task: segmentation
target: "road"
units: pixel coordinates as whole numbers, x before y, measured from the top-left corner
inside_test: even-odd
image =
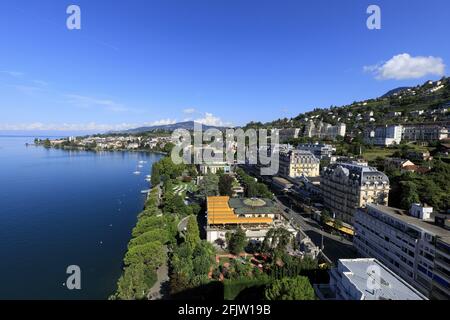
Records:
[[[321,248],[323,240],[323,253],[334,263],[336,263],[338,259],[347,258],[355,258],[359,257],[354,248],[351,242],[338,236],[328,233],[322,230],[320,225],[315,221],[311,219],[303,217],[301,214],[291,209],[287,206],[279,199],[275,198],[276,201],[282,210],[283,212],[283,216],[287,219],[294,225],[304,231],[317,247]]]
[[[293,210],[291,203],[293,202],[288,196],[284,195],[285,196],[276,195],[275,200],[281,208],[284,217],[307,234],[316,246],[321,247],[323,242],[323,253],[334,263],[336,263],[338,259],[352,258],[356,258],[360,257],[354,248],[351,241],[349,241],[339,236],[333,235],[324,231],[320,225],[315,221],[311,219],[303,217],[298,211]],[[269,182],[268,177],[261,177],[257,171],[252,168],[246,167],[244,168],[249,171],[261,181]]]

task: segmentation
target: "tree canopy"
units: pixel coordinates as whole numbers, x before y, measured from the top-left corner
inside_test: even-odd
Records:
[[[265,298],[268,300],[315,300],[315,295],[314,290],[309,282],[308,278],[301,276],[297,276],[292,278],[285,278],[278,280],[276,280],[266,288],[265,293]]]
[[[237,255],[244,251],[245,246],[247,242],[245,231],[240,228],[238,228],[230,237],[229,239],[228,246],[230,253]]]

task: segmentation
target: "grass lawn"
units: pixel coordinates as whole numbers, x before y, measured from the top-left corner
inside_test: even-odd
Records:
[[[371,149],[369,149],[363,152],[363,157],[368,161],[372,161],[379,157],[383,158],[387,157],[391,157],[395,152],[401,150],[399,149],[392,148],[378,147],[374,147]],[[429,150],[427,149],[429,148],[411,143],[407,145],[409,148],[419,152],[425,152]]]
[[[396,150],[392,149],[382,148],[374,148],[372,149],[371,149],[364,151],[363,156],[367,161],[372,161],[376,159],[377,157],[381,157],[383,158],[392,156],[393,154]]]

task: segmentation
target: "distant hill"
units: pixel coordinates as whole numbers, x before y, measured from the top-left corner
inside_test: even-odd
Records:
[[[413,87],[400,87],[389,91],[381,97],[368,99],[341,106],[331,106],[327,108],[315,108],[310,111],[302,113],[292,118],[281,118],[274,121],[264,123],[258,122],[250,122],[243,129],[254,128],[296,128],[305,129],[308,122],[311,121],[317,123],[321,121],[328,124],[334,125],[338,123],[345,123],[347,127],[347,133],[355,136],[363,132],[366,125],[407,124],[428,122],[443,123],[447,125],[450,123],[450,111],[440,110],[447,108],[450,101],[450,77],[444,77],[436,81],[428,81]],[[398,114],[393,116],[393,111]]]
[[[163,125],[152,126],[142,127],[131,129],[119,132],[114,132],[117,133],[122,133],[137,134],[147,132],[163,131],[168,132],[172,132],[175,130],[179,129],[194,130],[194,126],[195,122],[193,121],[188,121],[184,122],[181,122],[173,124]],[[225,129],[225,127],[214,126],[206,125],[202,125],[204,131],[205,130],[211,129],[213,128],[221,130]]]
[[[411,89],[411,87],[398,87],[400,88],[393,89],[389,91],[385,94],[382,96],[380,97],[382,98],[386,98],[392,96],[401,92],[408,89]]]

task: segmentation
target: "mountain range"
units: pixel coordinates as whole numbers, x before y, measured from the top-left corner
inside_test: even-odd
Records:
[[[118,132],[113,133],[120,133],[137,134],[147,132],[171,132],[178,129],[183,129],[191,131],[194,130],[195,123],[196,124],[200,125],[200,123],[196,123],[193,121],[186,121],[172,124],[162,125],[148,126],[136,128]],[[225,127],[206,125],[202,124],[203,130],[214,129],[222,130],[226,129]]]

